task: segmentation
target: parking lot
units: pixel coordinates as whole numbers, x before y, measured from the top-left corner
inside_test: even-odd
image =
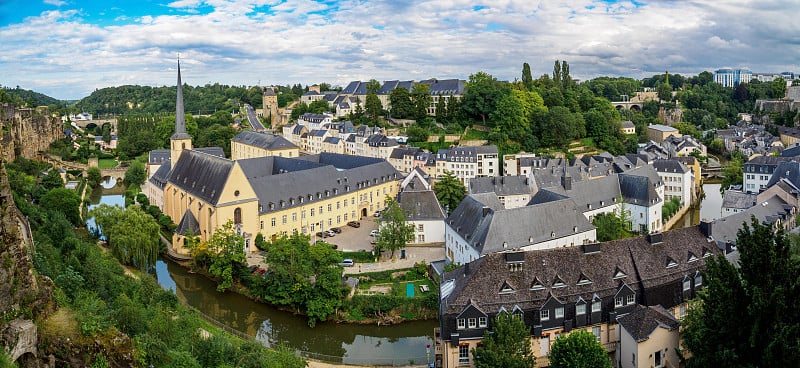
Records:
[[[361,225],[358,229],[344,224],[338,228],[342,230],[341,234],[337,234],[333,237],[326,237],[324,240],[328,243],[337,245],[339,250],[346,251],[356,251],[360,250],[371,251],[373,246],[369,242],[374,238],[369,235],[371,231],[377,229],[378,227],[375,217],[366,217],[359,221]],[[317,236],[316,240],[323,240]],[[313,237],[311,241],[315,241]]]

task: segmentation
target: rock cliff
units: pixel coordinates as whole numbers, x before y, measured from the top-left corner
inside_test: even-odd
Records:
[[[19,359],[22,366],[37,365],[37,334],[35,325],[31,321],[43,316],[52,306],[52,284],[48,278],[39,279],[34,271],[32,260],[33,244],[27,222],[15,206],[3,164],[0,161],[0,297],[0,348],[5,347],[13,361]]]
[[[7,161],[12,161],[19,156],[31,159],[35,157],[38,152],[47,150],[51,143],[64,137],[62,124],[59,118],[51,115],[46,107],[32,108],[17,108],[10,104],[1,104],[0,109],[0,159]]]

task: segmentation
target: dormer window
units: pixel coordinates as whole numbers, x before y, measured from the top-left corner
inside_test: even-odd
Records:
[[[703,283],[703,278],[699,271],[695,275],[694,279],[695,283],[695,287],[701,287]]]
[[[544,290],[545,288],[544,286],[538,278],[536,278],[531,285],[530,290]]]
[[[613,279],[618,279],[627,277],[627,274],[617,267],[614,274]]]
[[[593,282],[584,275],[582,273],[577,283],[577,285],[586,285],[593,284],[591,283]]]
[[[562,288],[568,286],[559,278],[561,277],[556,276],[552,286],[554,288]]]
[[[703,251],[703,256],[701,257],[706,258],[707,258],[711,256],[712,256],[712,254],[709,250],[704,248]]]
[[[672,268],[678,266],[678,263],[672,259],[668,257],[667,259],[667,263],[666,268]]]
[[[691,263],[692,262],[696,261],[699,259],[691,252],[689,252],[689,254],[687,262]]]
[[[507,294],[514,293],[515,290],[506,282],[504,280],[504,282],[500,289],[499,293],[502,294]]]

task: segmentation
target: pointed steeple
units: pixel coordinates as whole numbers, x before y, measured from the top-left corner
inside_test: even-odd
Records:
[[[186,125],[184,113],[184,104],[183,97],[181,76],[180,67],[180,62],[178,59],[177,93],[176,104],[176,110],[175,131],[171,138],[172,139],[191,139],[191,137],[187,134],[186,129]]]

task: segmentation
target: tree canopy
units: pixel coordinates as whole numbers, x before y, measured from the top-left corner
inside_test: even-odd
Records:
[[[406,221],[407,216],[397,202],[392,198],[387,196],[385,200],[386,206],[378,220],[379,230],[378,240],[376,246],[378,252],[385,250],[391,251],[391,256],[394,257],[394,251],[405,247],[408,242],[413,240],[414,232],[414,226]]]
[[[501,313],[492,320],[491,333],[487,329],[484,334],[482,344],[471,351],[477,368],[493,368],[497,367],[510,368],[524,368],[533,367],[535,360],[530,344],[530,331],[523,320],[508,313]]]
[[[434,184],[433,188],[439,202],[442,207],[448,214],[456,209],[466,195],[466,189],[462,182],[458,179],[450,171],[445,171],[444,175]]]
[[[556,339],[550,352],[549,356],[550,366],[553,368],[611,368],[612,366],[609,356],[605,349],[597,340],[595,335],[585,330],[577,330],[570,333],[567,337],[562,336]]]
[[[800,354],[800,312],[797,295],[800,291],[800,282],[797,277],[800,267],[798,259],[791,256],[791,245],[784,232],[768,224],[761,224],[753,217],[749,226],[746,222],[738,232],[736,246],[740,256],[738,266],[721,256],[707,260],[702,282],[706,289],[699,293],[699,298],[689,309],[682,335],[684,345],[692,355],[685,364],[688,368],[703,367],[716,367],[723,361],[727,367],[783,367],[796,365],[796,359]]]
[[[121,263],[134,266],[142,270],[147,270],[155,266],[160,248],[159,235],[160,226],[153,217],[145,212],[139,206],[130,206],[125,208],[103,204],[91,211],[89,215],[94,216],[96,223],[108,240],[108,244],[113,254]]]

